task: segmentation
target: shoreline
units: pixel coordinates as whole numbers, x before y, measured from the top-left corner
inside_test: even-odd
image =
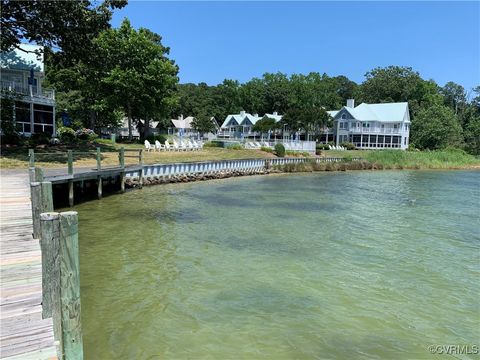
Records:
[[[175,175],[169,178],[158,176],[148,176],[143,178],[143,186],[148,186],[170,184],[210,181],[219,180],[237,177],[273,175],[283,175],[305,173],[328,172],[369,171],[399,171],[403,170],[416,171],[480,171],[480,165],[460,166],[444,168],[438,167],[434,168],[430,167],[395,167],[385,166],[381,164],[371,163],[367,161],[355,161],[353,162],[325,163],[311,163],[307,162],[296,164],[291,164],[275,166],[269,169],[258,171],[225,170],[214,174],[191,174]],[[138,177],[126,178],[125,184],[127,189],[141,188]]]

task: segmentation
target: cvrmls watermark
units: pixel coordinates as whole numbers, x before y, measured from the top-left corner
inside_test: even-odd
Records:
[[[480,346],[475,344],[473,345],[457,345],[459,344],[451,345],[443,345],[433,344],[428,346],[428,351],[433,354],[458,355],[476,355],[480,353]]]

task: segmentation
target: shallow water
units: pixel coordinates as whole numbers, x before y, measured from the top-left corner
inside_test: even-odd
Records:
[[[157,186],[79,205],[82,315],[86,359],[432,359],[427,347],[431,344],[479,345],[480,335],[480,277],[479,192],[480,172],[462,171],[394,171],[358,172],[247,177],[208,182]],[[463,359],[474,355],[454,355]]]

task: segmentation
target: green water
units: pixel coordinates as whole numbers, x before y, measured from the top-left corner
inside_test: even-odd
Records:
[[[478,345],[480,341],[480,277],[479,194],[480,172],[458,171],[381,171],[248,177],[209,182],[156,186],[76,206],[80,219],[80,231],[82,316],[86,359],[434,359],[427,349],[430,344]],[[438,359],[475,358],[479,355],[440,355]]]

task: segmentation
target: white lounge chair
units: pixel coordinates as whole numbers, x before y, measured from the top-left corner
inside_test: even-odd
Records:
[[[257,147],[258,149],[262,147],[262,146],[259,142],[255,142],[256,149]]]
[[[189,139],[186,143],[187,150],[191,150],[190,151],[196,150],[195,149],[191,141]]]
[[[165,150],[165,146],[161,144],[157,139],[155,142],[155,148],[158,152],[159,151]]]
[[[167,139],[164,144],[165,144],[164,147],[166,151],[172,151],[174,150],[172,146],[169,143]]]
[[[144,143],[146,151],[149,152],[151,150],[155,151],[155,147],[151,145],[149,141],[147,140],[145,140]]]

